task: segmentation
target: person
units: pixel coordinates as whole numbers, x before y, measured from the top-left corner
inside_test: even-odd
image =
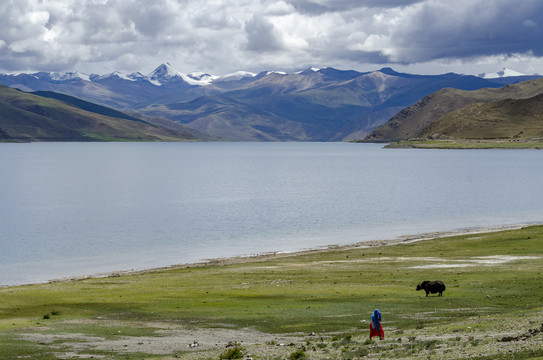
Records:
[[[375,336],[379,336],[382,341],[384,338],[384,331],[382,326],[381,325],[381,314],[379,310],[375,308],[375,310],[371,316],[370,329],[370,339]]]

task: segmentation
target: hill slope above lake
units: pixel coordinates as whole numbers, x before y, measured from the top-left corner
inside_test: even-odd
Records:
[[[107,140],[128,141],[170,141],[193,140],[196,138],[191,134],[183,131],[167,129],[109,108],[101,106],[60,94],[44,93],[46,97],[23,92],[0,85],[0,141],[103,141]],[[63,101],[52,97],[61,97]]]
[[[543,122],[535,120],[528,126],[532,128],[529,132],[524,131],[525,121],[520,121],[512,109],[520,113],[531,114],[537,113],[539,107],[537,94],[543,94],[543,79],[538,79],[498,88],[485,88],[473,91],[466,91],[450,88],[440,90],[423,98],[411,106],[404,109],[386,123],[378,128],[366,137],[366,141],[380,141],[387,142],[430,137],[434,134],[440,138],[468,139],[473,138],[511,138],[517,135],[521,137],[538,136],[538,129],[543,130]],[[500,118],[500,127],[490,129],[488,118],[497,114]],[[463,125],[454,123],[465,120],[469,117],[470,130],[457,131]],[[439,119],[441,125],[439,134],[427,128]],[[458,112],[456,116],[451,114],[455,111],[466,107],[464,112]],[[520,100],[534,98],[531,102]],[[488,106],[482,106],[486,103],[493,103]],[[512,100],[507,102],[500,102],[506,99]],[[480,104],[473,107],[469,107],[475,103]],[[476,107],[479,111],[473,111]],[[449,133],[453,129],[457,129]]]

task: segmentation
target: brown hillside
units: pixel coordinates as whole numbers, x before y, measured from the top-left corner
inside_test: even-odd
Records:
[[[440,139],[538,139],[543,138],[543,93],[527,99],[508,99],[487,103],[474,103],[452,112],[438,119],[422,131],[419,136],[423,138]]]
[[[366,137],[365,141],[381,141],[385,142],[405,140],[424,136],[422,133],[425,128],[440,118],[451,112],[477,102],[481,103],[485,103],[507,99],[521,99],[530,98],[536,95],[543,93],[543,79],[537,79],[523,82],[498,88],[486,88],[473,91],[467,91],[450,88],[443,89],[423,98],[411,106],[406,108],[393,117],[385,124],[381,126]]]

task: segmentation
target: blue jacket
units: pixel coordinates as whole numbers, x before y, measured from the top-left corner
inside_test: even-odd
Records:
[[[380,324],[381,318],[381,314],[379,310],[377,308],[372,315],[371,318],[371,319],[374,325],[374,328],[378,331],[379,331],[381,327]]]

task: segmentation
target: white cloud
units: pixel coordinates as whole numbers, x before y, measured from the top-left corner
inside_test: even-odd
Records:
[[[265,5],[263,13],[267,15],[277,16],[278,15],[287,15],[295,12],[296,11],[293,5],[288,3],[284,1],[275,1],[273,2]]]
[[[543,24],[539,21],[543,16],[543,2],[536,0],[458,0],[454,2],[434,0],[240,0],[235,2],[223,0],[59,0],[0,1],[0,71],[77,70],[87,72],[107,73],[115,70],[148,72],[165,60],[184,72],[201,71],[222,74],[238,70],[299,69],[306,65],[332,66],[367,70],[374,66],[384,66],[420,68],[422,64],[432,64],[432,68],[479,68],[485,61],[495,72],[504,62],[514,63],[514,58],[523,58],[517,63],[521,72],[543,72],[539,67],[543,56]]]

